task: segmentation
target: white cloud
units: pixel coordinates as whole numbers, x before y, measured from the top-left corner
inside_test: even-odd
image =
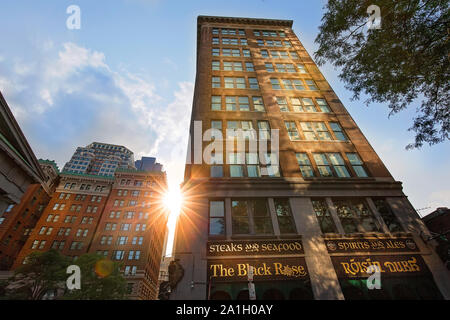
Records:
[[[125,145],[134,152],[136,160],[142,156],[155,156],[165,167],[172,185],[180,183],[183,177],[190,114],[193,92],[193,83],[181,82],[172,97],[164,98],[158,95],[155,84],[147,80],[145,76],[129,72],[123,67],[117,70],[108,65],[104,54],[70,42],[59,45],[50,42],[37,48],[37,52],[33,61],[16,63],[14,67],[8,67],[7,63],[9,56],[0,61],[0,70],[4,77],[0,77],[0,87],[37,156],[56,160],[61,168],[77,147],[96,141]]]

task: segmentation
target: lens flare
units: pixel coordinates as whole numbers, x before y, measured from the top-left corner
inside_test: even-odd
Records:
[[[163,198],[163,202],[165,207],[170,211],[170,216],[174,217],[178,216],[180,212],[183,200],[183,197],[181,191],[179,187],[178,188],[172,187],[167,191]]]
[[[102,260],[97,261],[95,265],[95,272],[99,277],[103,278],[109,276],[113,271],[114,265],[112,261],[110,260],[104,259],[100,259]]]

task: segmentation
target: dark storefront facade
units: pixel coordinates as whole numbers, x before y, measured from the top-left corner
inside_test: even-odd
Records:
[[[207,297],[212,300],[249,300],[249,286],[248,275],[249,269],[253,267],[253,282],[255,287],[256,299],[260,300],[313,299],[309,275],[301,239],[294,239],[290,240],[263,240],[209,241],[207,247],[208,257],[207,270],[208,288]]]

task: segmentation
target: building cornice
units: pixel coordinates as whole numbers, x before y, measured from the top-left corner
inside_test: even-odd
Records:
[[[211,16],[205,16],[201,15],[197,17],[197,21],[198,27],[204,23],[217,23],[236,24],[270,26],[282,26],[291,28],[293,24],[293,20],[270,19],[260,18],[231,17]]]

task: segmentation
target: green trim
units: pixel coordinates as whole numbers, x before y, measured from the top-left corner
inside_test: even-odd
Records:
[[[82,177],[86,177],[90,178],[99,179],[114,180],[114,176],[104,176],[98,175],[86,174],[74,173],[66,171],[62,171],[61,174],[62,175],[69,175]]]
[[[0,131],[0,138],[7,144],[9,148],[15,152],[20,158],[23,161],[31,168],[31,166],[22,156],[15,148],[6,138]]]
[[[42,159],[38,159],[38,162],[44,164],[48,164],[53,166],[58,174],[60,173],[59,169],[55,161],[53,160],[45,159],[47,160]]]

